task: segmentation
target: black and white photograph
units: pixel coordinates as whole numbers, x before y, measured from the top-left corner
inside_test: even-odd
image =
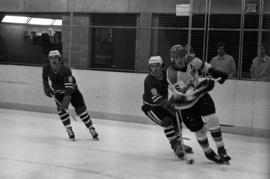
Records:
[[[270,179],[270,0],[41,0],[0,0],[0,179],[199,179]]]

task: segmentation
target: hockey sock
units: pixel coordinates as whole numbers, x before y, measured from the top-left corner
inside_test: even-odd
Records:
[[[93,123],[92,125],[92,121],[88,112],[86,110],[80,114],[79,115],[82,120],[87,128],[88,128],[92,127]]]
[[[209,129],[212,137],[216,144],[217,148],[224,147],[224,144],[222,138],[222,134],[221,129],[222,128],[219,127],[215,128]]]
[[[175,139],[177,138],[174,127],[173,125],[168,125],[170,126],[164,127],[164,132],[166,136],[170,142]]]
[[[203,131],[199,131],[195,133],[196,135],[197,140],[204,152],[207,153],[211,152],[211,148],[210,148],[208,139],[206,133],[206,132],[203,128]]]
[[[69,114],[65,111],[58,111],[58,114],[65,128],[67,128],[71,127],[70,123],[70,119]]]
[[[222,134],[220,126],[218,117],[214,114],[210,115],[204,117],[206,121],[207,125],[208,128],[210,132],[213,139],[214,140],[217,147],[218,148],[223,147],[224,145],[222,137]]]

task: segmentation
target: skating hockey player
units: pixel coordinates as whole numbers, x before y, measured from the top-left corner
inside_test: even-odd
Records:
[[[58,114],[68,134],[70,139],[74,141],[75,140],[75,136],[73,131],[71,125],[70,117],[68,111],[69,104],[71,103],[74,108],[76,113],[81,119],[89,130],[91,134],[94,139],[98,139],[98,134],[93,126],[92,121],[88,112],[82,95],[78,88],[75,78],[72,74],[71,70],[68,66],[64,65],[60,52],[57,50],[53,50],[49,52],[48,58],[49,62],[43,66],[43,70],[42,74],[44,91],[46,96],[50,97],[54,97],[56,102]]]
[[[159,125],[163,127],[165,134],[169,141],[174,152],[178,158],[182,158],[184,154],[183,151],[181,141],[179,137],[179,133],[177,125],[176,120],[176,111],[173,105],[168,100],[168,85],[165,74],[166,71],[162,69],[163,63],[161,56],[152,56],[149,60],[149,73],[145,79],[144,83],[144,87],[143,102],[142,111],[154,122]],[[188,146],[184,145],[185,151],[188,153],[192,153],[192,148]]]
[[[167,70],[167,80],[169,84],[169,88],[173,94],[171,99],[175,104],[177,109],[179,109],[183,121],[187,128],[194,132],[199,143],[204,152],[205,155],[208,159],[217,163],[228,163],[231,158],[227,153],[224,146],[219,120],[216,114],[215,105],[211,97],[208,93],[210,91],[214,88],[215,82],[212,78],[200,80],[198,73],[201,69],[202,72],[209,73],[214,79],[220,79],[219,83],[223,84],[228,77],[226,73],[216,70],[209,64],[195,57],[187,55],[187,52],[182,45],[175,45],[170,48],[171,66]],[[207,130],[209,130],[217,148],[218,155],[210,148],[207,136]]]

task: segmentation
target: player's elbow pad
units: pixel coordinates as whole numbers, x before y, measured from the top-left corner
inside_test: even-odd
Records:
[[[46,88],[50,88],[50,86],[48,82],[48,81],[43,80],[43,84],[44,90]]]

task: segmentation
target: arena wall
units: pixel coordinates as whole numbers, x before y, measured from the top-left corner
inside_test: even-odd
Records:
[[[140,110],[142,104],[143,84],[144,78],[147,74],[135,73],[111,72],[104,71],[84,70],[73,69],[73,73],[77,80],[79,88],[83,94],[89,110],[94,118],[102,118],[132,122],[151,123]],[[217,113],[224,127],[223,129],[229,132],[243,134],[259,136],[265,136],[269,137],[270,126],[270,122],[269,118],[270,114],[270,83],[255,81],[229,80],[223,85],[217,84],[215,88],[211,93],[216,103]],[[56,112],[55,105],[53,99],[47,98],[43,93],[41,73],[42,75],[42,67],[7,65],[0,65],[0,108],[6,108],[27,110],[41,112]]]

